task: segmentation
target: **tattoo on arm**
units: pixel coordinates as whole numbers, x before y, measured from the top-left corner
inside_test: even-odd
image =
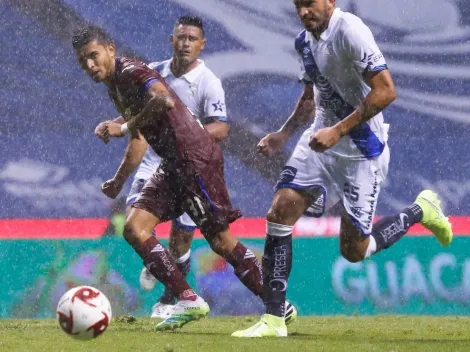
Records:
[[[291,135],[300,127],[311,121],[314,115],[315,107],[313,89],[313,85],[306,85],[303,93],[297,103],[293,113],[279,131],[285,132]]]

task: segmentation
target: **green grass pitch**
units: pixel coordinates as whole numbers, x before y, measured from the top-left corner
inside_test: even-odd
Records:
[[[62,332],[55,320],[0,320],[0,351],[62,351],[66,352],[79,351],[93,352],[104,351],[108,352],[124,351],[137,352],[164,351],[169,352],[186,351],[190,352],[201,351],[264,351],[268,352],[281,351],[285,352],[294,351],[387,351],[391,352],[410,351],[430,351],[434,352],[455,351],[470,351],[470,318],[464,317],[383,316],[371,317],[353,317],[336,316],[332,317],[301,317],[289,330],[289,338],[240,339],[229,336],[233,331],[248,327],[257,321],[258,317],[239,317],[209,318],[190,324],[175,332],[161,333],[154,332],[155,320],[147,319],[138,319],[133,323],[120,322],[114,319],[107,331],[95,340],[87,341],[76,341]]]

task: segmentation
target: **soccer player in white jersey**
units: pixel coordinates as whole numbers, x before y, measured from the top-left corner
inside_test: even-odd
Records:
[[[206,130],[219,142],[228,136],[228,127],[226,114],[225,95],[221,82],[199,57],[206,43],[202,22],[198,17],[184,16],[178,19],[170,39],[173,49],[173,57],[169,60],[149,64],[150,68],[156,69],[182,101],[205,126]],[[146,182],[153,174],[160,164],[160,159],[143,139],[132,139],[121,164],[114,177],[103,185],[103,192],[113,198],[117,196],[130,175],[139,164],[127,200],[127,210],[136,201],[142,188]],[[185,214],[173,220],[169,242],[169,249],[184,276],[190,272],[190,247],[196,226],[189,215]],[[164,319],[170,316],[176,299],[169,290],[165,290],[161,297],[153,307],[151,317]],[[144,266],[140,276],[141,287],[146,290],[152,290],[157,281],[149,271]],[[97,129],[99,135],[99,125]]]
[[[258,323],[248,329],[235,332],[231,336],[242,337],[288,336],[284,318],[284,303],[292,261],[292,232],[295,223],[311,205],[324,211],[339,201],[342,205],[340,240],[340,251],[343,257],[351,262],[358,262],[389,247],[400,239],[414,223],[420,223],[430,230],[444,247],[449,245],[453,237],[450,223],[441,210],[436,194],[429,190],[421,192],[413,204],[392,216],[384,216],[377,223],[373,224],[380,188],[388,173],[389,151],[387,144],[388,125],[384,124],[381,111],[394,101],[396,96],[393,82],[385,60],[376,43],[370,30],[358,17],[335,8],[335,0],[293,0],[297,13],[305,28],[296,38],[295,47],[300,57],[303,69],[301,78],[305,85],[303,92],[292,114],[279,131],[270,134],[261,140],[258,146],[260,152],[268,157],[280,150],[294,131],[314,118],[313,125],[305,131],[282,172],[267,217],[267,233],[263,259],[264,289],[266,312]]]

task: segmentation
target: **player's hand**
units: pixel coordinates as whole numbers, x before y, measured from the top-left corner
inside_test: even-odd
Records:
[[[258,152],[265,156],[269,157],[279,152],[283,147],[289,137],[287,133],[277,131],[279,132],[270,133],[259,142],[257,146]]]
[[[311,149],[317,152],[323,152],[332,147],[338,143],[341,137],[340,133],[338,129],[334,127],[322,128],[311,136],[309,141],[309,145]]]
[[[108,131],[106,127],[106,123],[110,121],[104,121],[97,125],[97,126],[95,129],[94,134],[104,142],[105,144],[109,142],[109,136]]]
[[[101,189],[104,194],[110,198],[115,199],[119,194],[123,187],[123,185],[118,182],[117,182],[114,178],[107,181],[102,184]]]
[[[106,128],[107,132],[110,137],[123,137],[124,135],[124,134],[121,130],[121,125],[112,121],[107,121],[106,124]]]

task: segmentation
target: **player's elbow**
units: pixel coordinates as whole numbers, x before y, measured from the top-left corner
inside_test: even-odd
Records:
[[[217,140],[220,142],[225,140],[228,138],[229,130],[229,125],[226,123],[223,124],[225,125],[221,127],[219,133],[217,137]]]
[[[159,112],[166,111],[175,107],[175,102],[169,95],[165,94],[160,94],[153,96],[149,102],[151,106],[153,111],[158,113]]]

